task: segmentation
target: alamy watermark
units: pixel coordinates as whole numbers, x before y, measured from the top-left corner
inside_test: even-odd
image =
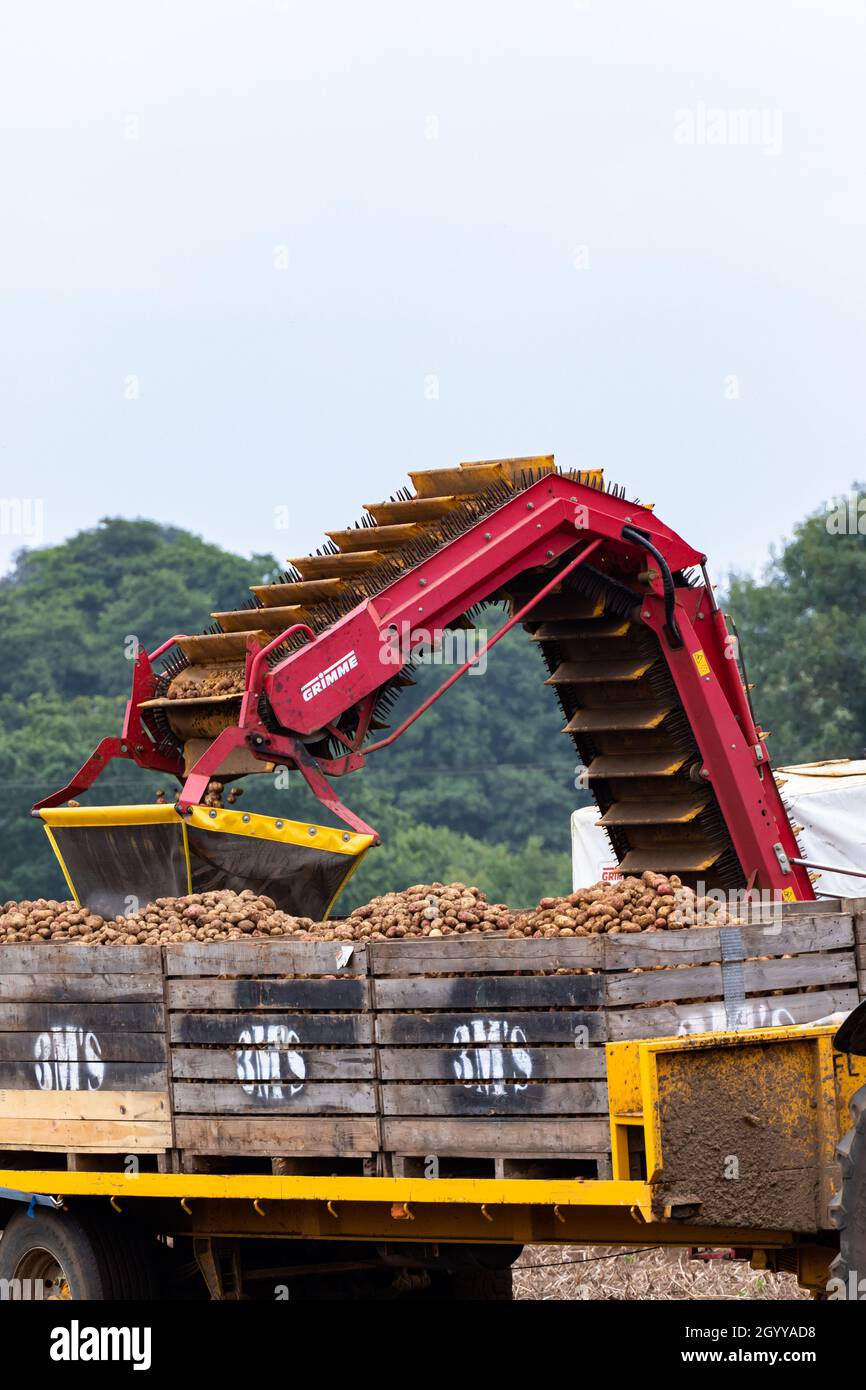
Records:
[[[782,154],[783,138],[783,114],[778,108],[723,108],[707,106],[705,102],[698,102],[692,107],[676,109],[673,114],[673,137],[675,143],[682,146],[709,147],[751,147],[760,149],[766,156],[777,157]]]
[[[825,514],[825,525],[827,533],[831,535],[866,535],[866,497],[858,494],[840,498]]]
[[[39,544],[44,540],[44,502],[42,498],[20,497],[0,497],[0,535],[18,537],[24,541]]]
[[[460,665],[472,661],[467,674],[483,674],[487,668],[487,630],[482,628],[454,629],[430,629],[415,626],[404,620],[398,629],[396,623],[380,633],[380,659],[383,664],[402,669],[411,662],[415,666],[430,665],[439,666]]]

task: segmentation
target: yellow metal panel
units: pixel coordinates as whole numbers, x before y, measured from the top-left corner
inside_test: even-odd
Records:
[[[180,818],[174,806],[167,804],[78,807],[59,807],[39,810],[39,815],[46,826],[67,827],[79,825],[107,827],[179,822]]]
[[[71,896],[76,905],[80,907],[80,902],[72,879],[69,873],[64,859],[58,846],[56,839],[47,823],[44,828],[55,855],[60,865],[65,880]]]
[[[19,1171],[0,1171],[0,1186],[30,1193],[202,1199],[226,1198],[322,1202],[377,1202],[421,1204],[556,1205],[563,1207],[600,1206],[650,1211],[650,1189],[642,1182],[613,1182],[608,1180],[460,1179],[387,1178],[347,1176],[303,1176],[180,1174],[131,1174],[116,1172]]]
[[[287,820],[278,821],[269,817],[230,810],[193,806],[184,821],[196,828],[297,845],[306,845],[313,849],[354,856],[363,854],[373,843],[373,836],[342,831],[338,829]]]

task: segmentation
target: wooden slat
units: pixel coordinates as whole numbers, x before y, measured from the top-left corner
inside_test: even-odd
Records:
[[[346,581],[339,578],[331,578],[251,586],[251,591],[266,608],[314,605],[328,599],[338,597],[347,587]]]
[[[495,465],[502,476],[513,482],[519,482],[523,473],[547,473],[555,471],[555,456],[551,455],[506,457],[500,459],[464,461],[459,464],[460,469],[473,469]],[[587,486],[594,480],[596,486],[600,487],[603,479],[603,470],[592,470],[580,476]]]
[[[563,732],[619,732],[652,730],[657,728],[671,711],[672,706],[653,702],[629,702],[620,704],[609,703],[603,706],[586,708],[577,711],[565,726]]]
[[[673,1004],[658,1008],[609,1010],[607,1020],[611,1041],[671,1036],[686,1033],[723,1031],[729,1026],[723,1001],[718,1000],[708,1003]],[[857,1005],[859,997],[856,987],[833,990],[764,997],[753,997],[747,1000],[739,1026],[767,1027],[814,1021],[838,1012],[847,1012]]]
[[[108,946],[55,942],[36,944],[4,944],[0,956],[0,965],[3,975],[32,974],[43,971],[89,976],[93,972],[112,974],[155,975],[160,979],[161,961],[158,948],[138,946]]]
[[[456,468],[416,471],[410,470],[409,475],[418,497],[431,498],[471,495],[485,490],[504,479],[506,475],[496,463],[483,462],[466,469]]]
[[[139,1062],[112,1062],[101,1059],[104,1069],[101,1089],[112,1091],[167,1091],[167,1075],[164,1061]],[[39,1089],[41,1079],[48,1073],[61,1079],[69,1076],[70,1064],[66,1062],[37,1063],[32,1053],[29,1058],[12,1061],[0,1061],[0,1089],[30,1090]],[[80,1066],[85,1075],[89,1074],[88,1064],[81,1062]]]
[[[378,1148],[378,1127],[375,1118],[328,1117],[263,1119],[223,1117],[192,1117],[178,1116],[175,1125],[176,1147],[198,1154],[262,1154],[272,1157],[302,1154],[312,1156],[337,1157],[374,1154]]]
[[[103,974],[77,975],[42,972],[34,974],[6,974],[4,970],[0,975],[0,1001],[77,1003],[98,1002],[108,999],[116,1001],[138,1002],[162,998],[162,981],[159,975]]]
[[[286,1083],[276,1087],[272,1083],[263,1085],[250,1094],[241,1085],[176,1082],[173,1087],[175,1114],[208,1114],[235,1115],[253,1113],[271,1116],[286,1112],[323,1115],[346,1114],[374,1114],[376,1110],[375,1090],[372,1084],[360,1082],[320,1084],[306,1084],[295,1094],[290,1094]]]
[[[166,989],[167,1001],[171,1010],[205,1009],[262,1009],[321,1010],[332,1012],[364,1009],[368,999],[368,980],[348,978],[335,980],[317,979],[274,980],[270,979],[235,979],[227,980],[203,978],[190,980],[168,980]]]
[[[372,547],[379,551],[389,551],[405,545],[418,537],[422,533],[418,523],[403,523],[389,526],[362,527],[328,531],[325,534],[345,553],[368,550]]]
[[[279,633],[295,623],[308,622],[310,617],[310,610],[309,606],[294,605],[290,606],[277,606],[265,608],[218,611],[211,614],[212,618],[219,623],[224,632],[238,632],[247,631],[253,621],[259,630],[264,630],[273,635]]]
[[[537,620],[531,613],[523,625],[528,632],[533,642],[554,642],[559,643],[570,640],[590,640],[599,644],[603,641],[614,642],[629,635],[631,624],[628,619],[596,619],[588,621],[568,618],[555,619],[536,624]]]
[[[61,1123],[54,1119],[4,1118],[0,1132],[0,1143],[4,1148],[20,1150],[32,1149],[42,1152],[113,1153],[158,1153],[172,1147],[172,1126],[166,1122],[138,1122],[83,1120],[68,1120]]]
[[[133,1032],[160,1032],[164,1025],[162,1004],[154,1002],[128,1003],[111,1003],[65,1004],[61,1007],[52,1003],[0,1003],[0,1031],[21,1031],[46,1030],[56,1027],[82,1027],[88,1030],[116,1031],[125,1028]]]
[[[263,1025],[280,1024],[297,1033],[303,1046],[311,1046],[317,1043],[337,1046],[353,1044],[367,1044],[371,1042],[372,1023],[369,1015],[353,1014],[293,1014],[183,1013],[170,1015],[170,1033],[172,1043],[239,1045],[239,1033]]]
[[[609,971],[626,970],[658,964],[686,963],[692,965],[721,962],[721,948],[718,930],[714,928],[688,928],[682,930],[602,938],[604,949],[604,968]],[[774,956],[847,948],[852,945],[852,926],[850,917],[815,914],[791,921],[785,920],[763,926],[749,926],[740,928],[745,957]]]
[[[664,798],[660,797],[639,801],[621,801],[613,805],[597,823],[605,827],[613,825],[625,826],[686,824],[694,821],[709,802],[709,794],[697,790]]]
[[[587,770],[587,776],[591,779],[607,778],[660,777],[669,777],[682,768],[686,761],[685,755],[663,752],[649,752],[641,754],[601,754],[593,758]]]
[[[245,657],[247,640],[251,640],[262,646],[271,640],[272,634],[254,627],[256,611],[250,610],[250,628],[240,632],[192,635],[184,638],[177,644],[192,663],[208,663],[241,659]]]
[[[453,496],[414,499],[367,504],[366,509],[379,525],[400,524],[417,522],[424,523],[434,522],[458,508],[461,503],[460,498]]]
[[[309,1082],[369,1080],[374,1076],[373,1054],[369,1048],[344,1050],[328,1047],[313,1048],[303,1047],[303,1058],[306,1069],[306,1078]],[[171,1064],[173,1077],[180,1080],[215,1080],[236,1081],[238,1077],[238,1051],[248,1052],[257,1050],[246,1046],[241,1048],[236,1044],[232,1050],[222,1050],[213,1047],[197,1048],[175,1047],[172,1051]]]
[[[482,972],[488,974],[526,970],[554,971],[561,968],[578,967],[601,968],[603,957],[603,941],[600,937],[533,939],[507,938],[492,935],[483,937],[443,937],[434,944],[423,938],[418,940],[374,942],[369,947],[371,972],[378,977],[421,974]]]
[[[96,1090],[27,1090],[19,1089],[0,1089],[0,1134],[6,1143],[6,1121],[17,1119],[55,1120],[60,1126],[68,1121],[98,1120],[110,1120],[124,1123],[165,1120],[169,1113],[169,1097],[166,1091],[151,1092]]]
[[[720,848],[711,848],[702,844],[684,844],[659,842],[652,849],[630,850],[619,864],[620,872],[628,875],[641,873],[649,869],[671,873],[695,873],[709,870],[723,852]]]
[[[406,1081],[419,1080],[454,1081],[458,1079],[456,1069],[459,1064],[461,1046],[453,1043],[450,1047],[428,1049],[418,1048],[383,1047],[379,1055],[380,1075],[383,1081]],[[605,1054],[601,1046],[567,1047],[540,1049],[528,1042],[524,1045],[530,1050],[534,1079],[541,1080],[599,1079],[606,1076]]]
[[[550,975],[541,977],[537,976],[448,977],[444,978],[383,979],[377,982],[376,997],[378,1009],[426,1009],[430,1008],[480,1010],[508,1008],[520,1010],[537,1008],[541,1006],[565,1008],[602,1002],[604,981],[600,975]]]
[[[535,1046],[545,1043],[558,1043],[582,1046],[586,1043],[604,1042],[607,1037],[607,1013],[600,1009],[594,1012],[563,1011],[523,1012],[515,1013],[514,1018]],[[456,1030],[467,1025],[466,1013],[402,1014],[379,1014],[376,1019],[376,1035],[380,1045],[415,1045],[453,1047]]]
[[[99,1028],[98,1039],[101,1060],[105,1062],[164,1063],[166,1055],[166,1042],[163,1032],[134,1033],[103,1031]],[[21,1031],[17,1032],[0,1032],[0,1063],[21,1061],[31,1063],[37,1054],[37,1047],[44,1045],[44,1032]],[[91,1028],[84,1028],[83,1033],[90,1032]]]
[[[386,557],[384,553],[372,549],[345,554],[298,557],[287,562],[295,567],[305,580],[311,580],[338,577],[348,578],[355,575],[360,575],[374,568],[383,562]]]
[[[588,684],[636,681],[646,674],[655,661],[655,656],[644,657],[636,655],[623,659],[597,660],[568,660],[561,662],[545,681],[545,685]]]
[[[538,602],[531,612],[531,621],[561,621],[567,619],[580,619],[584,620],[600,617],[604,610],[604,602],[602,598],[586,597],[571,593],[553,593]],[[533,595],[525,590],[510,590],[512,612],[516,611]]]
[[[658,971],[649,970],[639,974],[631,973],[608,977],[606,983],[608,1002],[612,1005],[723,996],[721,968],[718,964]],[[856,979],[856,969],[852,954],[846,952],[835,955],[807,955],[768,961],[747,961],[742,968],[746,994],[786,988],[848,983]]]
[[[607,1111],[607,1087],[602,1081],[577,1081],[552,1084],[531,1084],[522,1089],[507,1083],[502,1093],[497,1096],[491,1088],[458,1085],[431,1085],[389,1084],[381,1088],[383,1114],[387,1116],[495,1116],[576,1115],[599,1114]],[[527,1134],[527,1142],[531,1142],[531,1136]]]
[[[530,1120],[498,1117],[438,1120],[410,1119],[386,1119],[383,1123],[383,1140],[386,1151],[409,1156],[461,1156],[466,1155],[508,1157],[580,1156],[609,1152],[610,1132],[607,1119],[588,1118],[565,1120],[538,1118]]]
[[[366,971],[366,948],[356,943],[328,942],[286,942],[262,940],[258,941],[214,942],[205,946],[198,943],[184,943],[164,948],[166,974],[171,977],[232,975],[245,976],[338,974],[342,976],[364,975]],[[346,959],[346,946],[353,948]]]

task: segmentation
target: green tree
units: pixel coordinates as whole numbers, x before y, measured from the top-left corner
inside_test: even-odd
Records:
[[[733,575],[726,602],[739,630],[749,680],[754,684],[753,703],[762,727],[773,732],[769,747],[776,765],[838,757],[863,757],[866,743],[866,516],[858,508],[864,485],[853,484],[851,497],[839,499],[810,515],[795,528],[793,536],[772,558],[761,578]]]

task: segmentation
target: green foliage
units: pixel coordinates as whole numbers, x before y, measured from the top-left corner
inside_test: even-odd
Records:
[[[150,522],[109,519],[57,546],[21,551],[13,571],[0,581],[0,629],[3,657],[0,667],[0,693],[25,702],[33,692],[61,694],[67,697],[119,694],[128,690],[130,637],[149,647],[177,632],[196,631],[207,625],[209,612],[234,607],[251,583],[259,583],[277,568],[271,556],[256,556],[250,561],[230,554],[181,529]]]
[[[544,895],[571,891],[571,857],[567,851],[546,849],[540,836],[531,836],[517,849],[502,843],[489,844],[451,829],[418,824],[401,812],[392,817],[386,842],[368,852],[340,899],[337,911],[341,913],[384,892],[418,883],[458,881],[481,888],[492,901],[504,901],[513,906],[532,906]]]
[[[866,535],[858,531],[857,499],[864,493],[863,485],[853,484],[853,509],[835,503],[812,514],[796,527],[792,539],[772,558],[761,580],[734,575],[725,602],[738,626],[757,717],[771,733],[770,752],[776,765],[838,757],[863,757],[866,744],[866,591]]]

